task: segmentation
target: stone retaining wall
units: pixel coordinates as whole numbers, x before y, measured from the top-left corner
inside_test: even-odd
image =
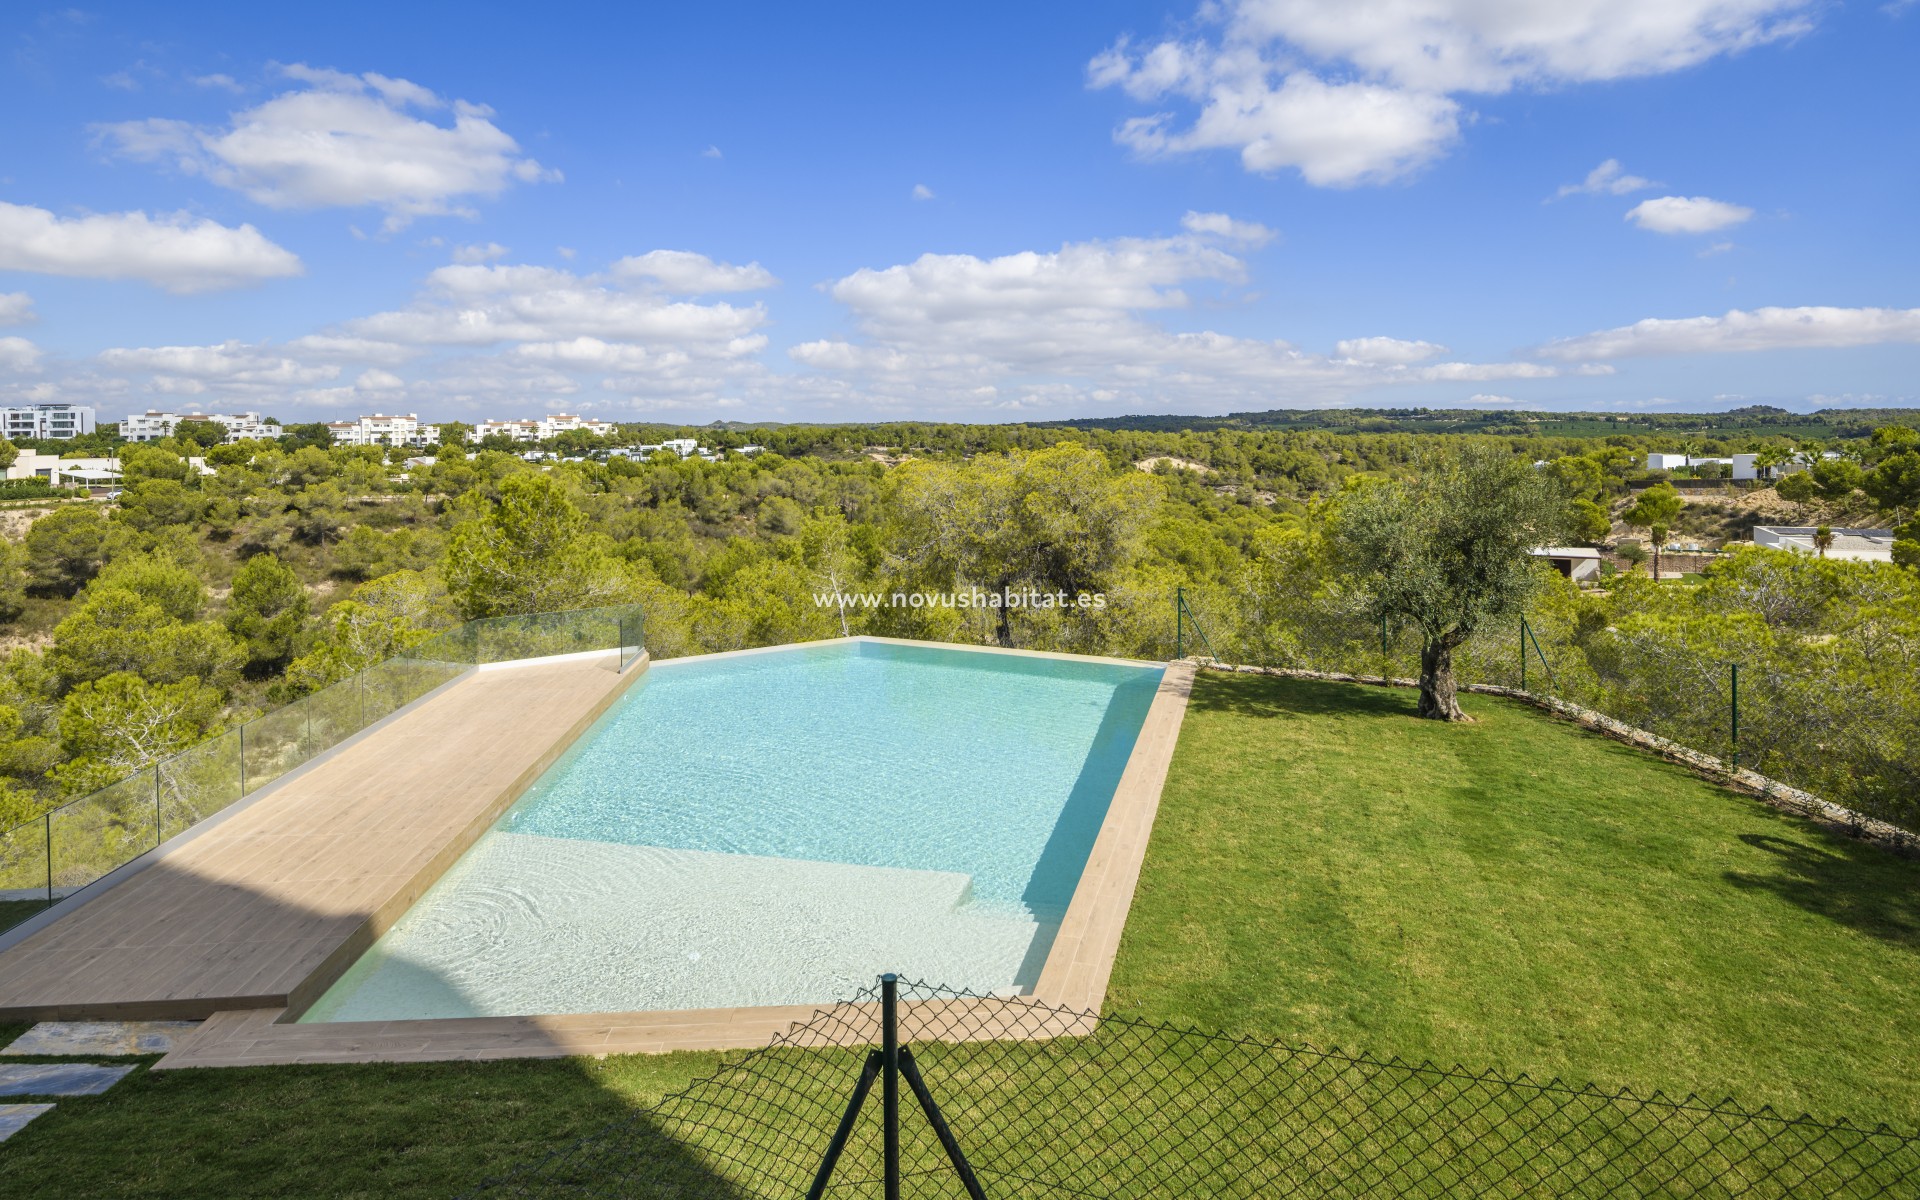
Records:
[[[1626,744],[1656,753],[1711,779],[1847,835],[1876,843],[1903,855],[1920,856],[1920,836],[1750,770],[1735,770],[1722,760],[1629,725],[1596,710],[1554,698],[1499,685],[1462,684],[1461,691],[1503,696],[1521,701]],[[1300,669],[1223,664],[1212,660],[1194,659],[1204,669],[1233,673],[1265,674],[1290,678],[1384,686],[1418,688],[1418,679],[1358,675]]]

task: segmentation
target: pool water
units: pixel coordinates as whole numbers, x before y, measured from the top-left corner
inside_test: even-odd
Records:
[[[1162,674],[1158,667],[860,640],[656,663],[301,1019],[329,1021],[698,1008],[830,1001],[867,985],[883,970],[985,992],[1031,989],[1074,891]]]

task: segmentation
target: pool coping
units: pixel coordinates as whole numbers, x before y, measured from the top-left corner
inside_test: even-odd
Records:
[[[683,1010],[295,1024],[292,1008],[220,1011],[182,1041],[153,1069],[317,1063],[464,1061],[752,1048],[803,1025],[828,1004],[808,1004]],[[1002,999],[946,1002],[960,1009],[978,1008],[968,1036],[1021,1039],[1091,1033],[1104,998],[1135,891],[1196,670],[1190,661],[1164,663],[861,636],[727,652],[727,656],[856,641],[1159,667],[1164,671],[1059,930],[1028,1001],[1089,1014],[1071,1029],[1043,1022],[1028,1024],[1018,1019],[1021,1008]],[[688,658],[652,663],[654,670]]]

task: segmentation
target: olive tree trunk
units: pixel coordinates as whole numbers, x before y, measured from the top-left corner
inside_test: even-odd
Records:
[[[1427,640],[1422,647],[1418,715],[1423,718],[1451,721],[1469,721],[1473,720],[1459,706],[1457,698],[1457,684],[1453,674],[1452,653],[1455,646],[1452,641],[1443,638]]]

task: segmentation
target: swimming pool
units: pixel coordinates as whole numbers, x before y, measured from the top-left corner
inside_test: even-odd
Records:
[[[657,663],[367,952],[299,1019],[310,1022],[686,1009],[830,1001],[889,971],[984,991],[1030,990],[1072,896],[1162,675],[1161,667],[859,639]]]

